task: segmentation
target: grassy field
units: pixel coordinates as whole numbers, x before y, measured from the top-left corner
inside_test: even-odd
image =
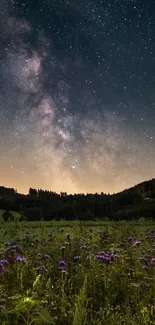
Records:
[[[42,222],[10,222],[6,223],[1,220],[0,239],[0,324],[5,325],[41,324],[70,325],[130,325],[155,324],[155,224],[151,222],[84,222],[75,221],[71,222],[62,221]]]

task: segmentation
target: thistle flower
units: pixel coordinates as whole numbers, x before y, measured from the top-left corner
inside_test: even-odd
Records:
[[[76,260],[82,258],[79,256],[74,256],[75,261]]]
[[[22,256],[19,256],[15,258],[17,259],[15,260],[20,261],[24,261],[26,259]]]
[[[105,261],[110,263],[111,259],[111,258],[106,256],[105,259]]]
[[[155,266],[155,258],[152,258],[151,260],[151,264],[154,264]]]
[[[19,250],[20,249],[20,245],[16,244],[14,245],[12,245],[6,248],[6,251],[12,251],[10,252],[14,251],[14,252]]]
[[[66,248],[64,245],[60,247],[61,250]]]
[[[37,271],[45,270],[45,267],[42,265],[38,266],[36,268]]]
[[[2,259],[1,261],[0,259],[0,264],[9,264],[8,260],[6,259]]]
[[[67,264],[64,260],[60,260],[59,263],[60,266],[64,266],[64,268]]]
[[[105,259],[105,256],[103,255],[98,254],[94,256],[96,257],[94,258],[99,259]]]
[[[135,240],[133,244],[134,247],[136,247],[140,246],[141,242],[142,241],[136,240]]]

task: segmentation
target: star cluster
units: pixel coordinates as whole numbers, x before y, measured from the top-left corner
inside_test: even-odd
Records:
[[[0,4],[0,148],[1,155],[0,172],[1,185],[17,188],[19,192],[26,193],[30,187],[46,189],[59,192],[64,190],[69,193],[80,192],[116,192],[134,185],[144,180],[153,178],[155,174],[154,162],[155,158],[155,129],[154,125],[155,115],[155,33],[154,26],[155,16],[153,1],[127,0],[85,0],[81,1],[73,0],[38,1],[22,0],[3,0]]]

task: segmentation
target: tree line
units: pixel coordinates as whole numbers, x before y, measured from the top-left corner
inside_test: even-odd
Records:
[[[50,191],[39,189],[30,188],[28,194],[26,195],[18,193],[16,189],[0,186],[0,209],[6,210],[3,216],[5,221],[13,217],[10,211],[14,211],[18,212],[20,216],[20,220],[36,221],[43,220],[48,221],[53,219],[58,220],[62,219],[69,220],[91,220],[95,219],[122,220],[130,220],[142,217],[155,218],[155,179],[142,183],[118,193],[110,195],[102,192],[93,194],[88,193],[86,194],[81,193],[77,194],[68,194],[65,192],[60,192],[60,194]]]
[[[140,193],[134,188],[131,190],[126,190],[120,193],[114,194],[113,195],[102,193],[88,194],[68,194],[65,192],[58,193],[41,189],[37,190],[30,187],[28,195],[17,193],[17,191],[11,188],[0,187],[0,209],[5,209],[4,218],[6,221],[11,215],[11,211],[19,212],[21,220],[36,221],[43,220],[48,221],[53,219],[58,220],[62,219],[69,220],[89,220],[102,219],[106,220],[106,218],[111,220],[130,219],[133,217],[130,212],[131,208],[143,205],[144,200],[141,193]]]

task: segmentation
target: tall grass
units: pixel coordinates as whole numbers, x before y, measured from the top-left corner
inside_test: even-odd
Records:
[[[155,232],[153,223],[142,224],[126,223],[99,223],[88,223],[74,222],[69,224],[63,221],[57,223],[53,222],[46,227],[46,223],[32,223],[31,227],[25,223],[15,222],[2,224],[1,231],[0,258],[0,325],[23,325],[52,324],[59,325],[131,325],[135,324],[142,325],[150,325],[155,324]]]

